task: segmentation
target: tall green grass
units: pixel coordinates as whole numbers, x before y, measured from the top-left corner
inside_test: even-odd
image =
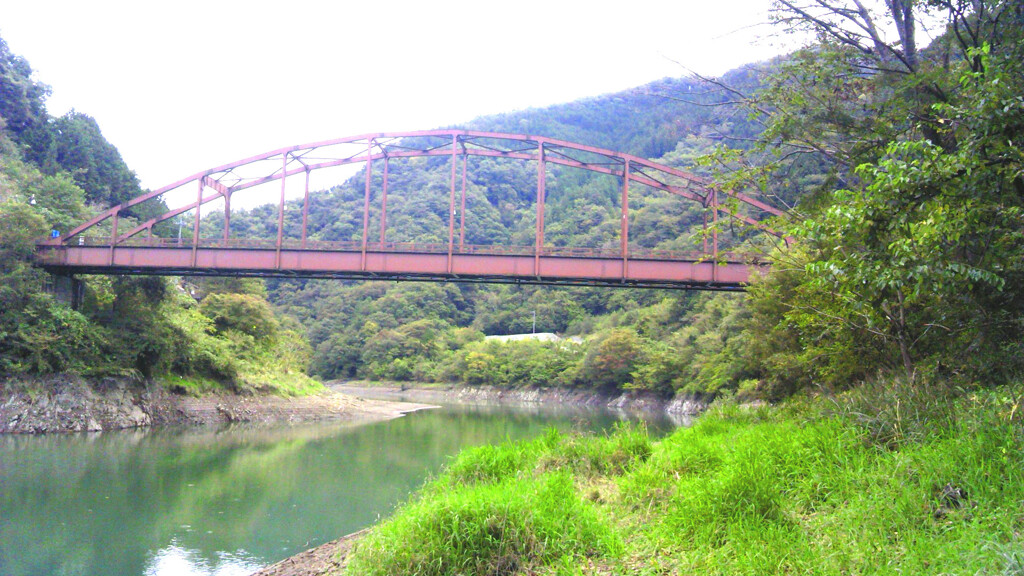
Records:
[[[354,551],[348,574],[961,574],[1024,574],[1024,437],[1020,394],[1010,389],[934,394],[909,393],[897,383],[874,390],[863,389],[843,398],[793,404],[783,408],[744,409],[731,404],[717,407],[692,426],[653,443],[639,427],[624,427],[607,436],[560,435],[556,431],[529,442],[471,449],[453,461],[444,472]]]
[[[617,554],[622,547],[613,531],[600,517],[596,509],[576,495],[570,473],[544,473],[534,478],[511,478],[491,483],[478,483],[435,494],[406,506],[391,520],[362,542],[349,567],[349,573],[365,575],[394,574],[443,575],[450,574],[497,575],[531,573],[544,566],[574,564],[583,559]]]

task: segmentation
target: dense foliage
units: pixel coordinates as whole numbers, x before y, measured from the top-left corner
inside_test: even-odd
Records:
[[[306,392],[319,386],[304,373],[311,353],[295,322],[281,321],[270,308],[262,284],[215,281],[199,282],[199,286],[161,278],[85,278],[83,305],[73,310],[67,298],[57,299],[56,280],[32,265],[35,242],[52,230],[65,231],[103,209],[141,193],[136,176],[127,167],[114,146],[104,139],[94,119],[75,111],[56,119],[46,114],[47,87],[34,80],[28,62],[10,52],[0,38],[0,374],[70,372],[89,374],[124,374],[163,380],[177,389],[200,390],[268,388],[287,393]],[[137,210],[124,216],[129,222],[147,215]],[[200,304],[191,294],[206,296]]]
[[[927,376],[1004,381],[1019,373],[1024,310],[1021,291],[1023,247],[1020,222],[1024,188],[1024,160],[1018,143],[1024,133],[1023,6],[1019,1],[892,1],[874,11],[858,11],[850,2],[802,2],[783,0],[776,4],[779,20],[815,32],[817,43],[789,57],[744,104],[766,127],[758,146],[741,154],[722,152],[716,157],[728,167],[720,174],[728,185],[779,182],[803,171],[810,162],[826,176],[809,184],[791,232],[799,241],[799,249],[780,254],[775,274],[753,292],[758,374],[783,391],[814,383],[842,386],[880,372],[899,372],[911,379]],[[942,35],[925,48],[914,39],[923,21],[946,27]]]
[[[690,322],[688,312],[700,298],[688,294],[657,291],[463,285],[393,284],[286,280],[269,282],[270,299],[279,310],[300,319],[315,350],[312,371],[320,377],[461,382],[507,386],[548,385],[591,387],[612,391],[628,387],[653,388],[668,395],[685,385],[673,354],[709,346],[720,352],[729,335],[666,338]],[[724,97],[704,93],[694,79],[664,80],[636,90],[553,107],[477,119],[465,127],[479,130],[528,132],[598,145],[651,157],[670,165],[693,169],[694,159],[713,150],[721,133],[748,134],[752,126],[708,107],[665,96],[683,94],[698,102],[716,103]],[[490,158],[469,158],[466,244],[529,245],[534,241],[536,168],[518,161]],[[550,245],[605,248],[619,246],[621,184],[617,178],[552,165],[547,180],[545,242]],[[393,160],[389,166],[387,240],[430,243],[447,242],[448,159]],[[703,225],[707,212],[697,203],[637,186],[630,198],[630,242],[632,246],[697,251],[704,245]],[[365,177],[361,172],[344,184],[311,196],[309,234],[315,240],[361,240]],[[263,238],[275,234],[276,208],[268,206],[232,215],[232,235]],[[581,343],[478,342],[485,335],[523,334],[533,331],[580,337]],[[371,189],[369,236],[379,237],[381,175],[377,169]],[[688,386],[697,392],[728,387],[726,371],[736,375],[743,370],[695,370],[705,375],[701,385]],[[301,202],[287,203],[284,216],[286,238],[300,235]],[[724,228],[721,243],[727,248],[755,237],[743,229]],[[621,344],[628,353],[612,371],[605,370]],[[207,235],[219,233],[216,214],[209,216]],[[752,80],[739,71],[729,77],[742,84]],[[732,306],[733,299],[724,296],[721,306]],[[705,321],[701,329],[718,329]]]
[[[1024,312],[1020,292],[1024,242],[1019,226],[1024,178],[1020,141],[1024,135],[1023,5],[1017,0],[892,2],[863,5],[847,1],[806,2],[779,0],[773,10],[780,25],[813,33],[812,44],[782,59],[706,82],[718,95],[703,92],[691,81],[664,81],[645,90],[671,96],[653,101],[634,93],[475,121],[472,128],[515,131],[517,124],[546,135],[590,141],[659,158],[668,164],[710,171],[722,186],[772,196],[777,204],[793,206],[793,222],[783,224],[795,242],[773,253],[777,266],[745,299],[654,293],[592,293],[585,290],[479,289],[458,292],[473,309],[440,320],[491,334],[524,332],[535,312],[543,330],[586,336],[583,346],[473,343],[452,352],[455,360],[440,369],[421,367],[446,363],[442,352],[416,370],[370,372],[354,349],[364,345],[358,338],[336,338],[326,350],[349,349],[344,373],[320,368],[320,374],[415,379],[460,378],[464,381],[519,385],[529,383],[516,366],[544,364],[548,384],[714,394],[733,392],[778,399],[810,385],[844,387],[891,372],[916,380],[1005,381],[1019,373]],[[565,172],[553,174],[549,241],[556,245],[610,245],[615,239],[613,187],[598,179]],[[700,209],[653,196],[640,199],[630,222],[639,246],[691,249],[699,241]],[[498,238],[529,243],[528,199],[492,196],[510,181],[528,190],[529,176],[496,165],[476,181],[500,218]],[[659,120],[668,111],[689,133],[671,135],[678,144],[670,152],[664,132],[651,131],[643,121],[628,137],[615,119],[640,119],[628,105],[635,102]],[[938,36],[926,45],[916,38],[926,24]],[[355,183],[347,197],[354,214],[361,187]],[[443,191],[443,172],[437,171],[437,186]],[[359,330],[358,321],[340,330]],[[747,117],[737,122],[736,107]]]
[[[796,243],[773,254],[778,265],[746,300],[651,292],[459,286],[421,287],[286,282],[270,286],[272,302],[303,321],[315,350],[313,371],[320,376],[527,385],[541,382],[522,371],[529,365],[547,384],[705,394],[736,393],[778,398],[810,385],[845,386],[894,369],[909,377],[954,375],[970,380],[998,368],[1005,379],[1016,372],[1022,324],[1018,292],[1020,168],[1021,95],[1020,5],[1013,2],[894,2],[863,13],[839,2],[777,2],[775,14],[783,25],[814,31],[814,44],[787,57],[708,81],[666,80],[638,90],[560,106],[478,119],[469,128],[529,132],[612,147],[716,176],[721,186],[765,195],[797,216],[787,230]],[[533,232],[532,171],[515,163],[485,158],[469,168],[468,244],[530,244]],[[559,246],[613,247],[618,240],[616,181],[557,167],[549,176],[547,243]],[[418,242],[445,241],[448,165],[440,159],[391,165],[388,239]],[[631,205],[631,242],[644,247],[692,249],[702,243],[700,206],[643,192]],[[316,199],[311,236],[327,240],[355,240],[360,235],[364,177],[358,176]],[[584,337],[582,345],[476,342],[480,335],[522,333],[534,330]],[[947,29],[927,47],[913,38],[922,21],[947,23]],[[241,230],[258,235],[272,208],[236,218]],[[287,234],[297,235],[300,209],[295,204],[286,212]],[[726,241],[753,247],[755,238],[740,231]],[[433,347],[415,343],[415,332],[438,338]],[[378,222],[375,199],[371,198],[371,223]]]

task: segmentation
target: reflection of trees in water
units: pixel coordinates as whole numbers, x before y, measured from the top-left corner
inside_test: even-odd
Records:
[[[444,391],[419,390],[415,393],[407,393],[400,389],[377,388],[367,388],[357,390],[346,389],[345,393],[373,399],[409,402],[428,402],[442,405],[447,412],[465,411],[488,415],[500,414],[507,418],[549,418],[553,421],[563,421],[569,419],[578,423],[581,430],[591,431],[606,429],[615,421],[644,422],[654,434],[660,435],[679,427],[690,426],[693,417],[651,410],[589,406],[568,402],[527,402],[511,400],[454,399]]]
[[[3,445],[3,461],[15,463],[1,471],[5,496],[0,513],[5,520],[0,555],[11,559],[10,573],[142,574],[147,557],[173,540],[201,551],[215,565],[217,550],[234,550],[247,539],[251,525],[277,501],[300,489],[298,479],[282,473],[306,441],[300,437],[255,439],[214,430],[191,430],[185,433],[164,431],[21,438]]]

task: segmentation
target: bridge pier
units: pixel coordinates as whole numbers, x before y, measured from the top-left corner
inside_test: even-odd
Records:
[[[75,310],[79,309],[84,299],[84,282],[73,275],[69,274],[49,274],[45,286],[46,291],[56,298],[59,301],[69,305]]]

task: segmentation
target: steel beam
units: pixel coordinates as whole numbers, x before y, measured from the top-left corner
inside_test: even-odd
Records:
[[[280,258],[283,240],[284,216],[284,212],[286,189],[286,176],[288,169],[288,153],[282,155],[282,172],[278,215],[276,247],[276,268],[280,269],[281,265]]]
[[[387,212],[388,179],[389,175],[389,157],[384,155],[383,181],[382,186],[381,215],[381,221],[380,242],[383,244],[386,240]]]
[[[230,238],[230,191],[224,195],[225,206],[224,207],[224,219],[223,240],[225,244],[229,242]]]
[[[713,228],[712,232],[713,236],[713,249],[712,262],[717,266],[719,253],[718,232],[718,213],[719,207],[717,189],[712,189],[713,223]],[[714,272],[715,268],[713,268],[712,282],[716,279]]]
[[[536,229],[535,246],[534,275],[540,277],[540,260],[543,249],[544,239],[545,204],[546,198],[546,160],[543,141],[538,146],[537,160],[538,166],[536,212]]]
[[[630,171],[630,161],[627,159],[624,164],[622,193],[621,198],[621,229],[620,233],[621,245],[622,271],[622,278],[625,280],[628,276],[628,257],[629,235],[628,208],[629,204],[628,197],[629,193]]]
[[[301,244],[304,249],[307,245],[308,231],[308,227],[309,194],[310,174],[310,170],[307,168],[305,172],[305,179],[303,203],[302,228],[301,237]]]
[[[460,219],[459,249],[460,251],[464,248],[465,234],[466,196],[467,166],[467,154],[462,154],[462,177],[461,196]]]
[[[711,262],[696,257],[687,261],[631,257],[628,273],[623,278],[620,258],[613,254],[605,257],[581,256],[541,256],[541,275],[535,274],[535,254],[453,254],[449,270],[449,255],[445,252],[424,252],[368,250],[365,259],[365,270],[358,242],[349,250],[306,250],[285,248],[279,253],[273,245],[265,248],[181,247],[170,244],[165,247],[119,245],[112,263],[108,246],[49,246],[40,248],[39,264],[47,270],[63,273],[213,275],[377,279],[414,279],[444,281],[461,281],[681,288],[741,290],[754,272],[765,266],[735,260]]]
[[[449,216],[448,252],[447,271],[450,274],[452,270],[453,256],[454,232],[455,202],[455,195],[458,142],[458,135],[452,135],[451,162],[451,178],[450,193]]]
[[[420,131],[367,134],[334,139],[283,148],[215,167],[180,180],[132,199],[118,206],[121,211],[197,180],[207,178],[207,186],[223,193],[226,186],[219,180],[236,178],[234,170],[247,165],[255,165],[278,156],[299,158],[314,151],[336,146],[365,143],[375,140],[400,140],[411,145],[414,141],[449,136],[478,144],[483,141],[518,142],[524,146],[542,148],[546,145],[555,149],[595,155],[609,162],[588,163],[572,159],[567,155],[549,158],[550,162],[607,173],[609,169],[603,164],[628,160],[636,167],[677,179],[684,184],[677,186],[669,186],[663,182],[637,174],[633,179],[686,196],[693,200],[699,200],[699,195],[686,190],[690,188],[705,190],[710,186],[707,181],[690,173],[627,154],[571,142],[527,135],[458,130],[428,130]],[[314,165],[307,165],[279,174],[275,171],[267,176],[237,182],[232,188],[239,190],[286,177],[304,170],[330,167],[368,160],[354,155],[343,155]],[[514,150],[494,150],[467,148],[465,154],[492,155],[529,160],[534,158]],[[113,215],[113,210],[103,213],[73,229],[63,238],[47,243],[59,244]],[[773,215],[782,215],[780,211],[756,199],[737,192],[726,192],[730,196]],[[396,156],[422,156],[437,155],[443,151],[430,147],[420,150],[410,146],[408,150],[392,154]],[[721,208],[732,216],[757,226],[757,221],[735,213],[731,209]],[[169,213],[153,221],[149,222],[127,236],[146,229],[146,225],[174,216]],[[768,233],[779,234],[766,228]],[[388,154],[382,150],[381,157]]]
[[[201,177],[198,181],[197,199],[195,207],[196,212],[195,215],[193,235],[191,266],[194,268],[196,264],[197,251],[199,243],[202,197],[204,189],[205,177]]]
[[[367,157],[365,173],[365,187],[362,226],[361,270],[365,270],[365,266],[368,234],[369,214],[369,204],[372,180],[372,139],[367,148]]]
[[[116,210],[113,215],[112,220],[112,229],[109,258],[110,264],[113,265],[114,261],[114,253],[118,238],[119,210]]]

